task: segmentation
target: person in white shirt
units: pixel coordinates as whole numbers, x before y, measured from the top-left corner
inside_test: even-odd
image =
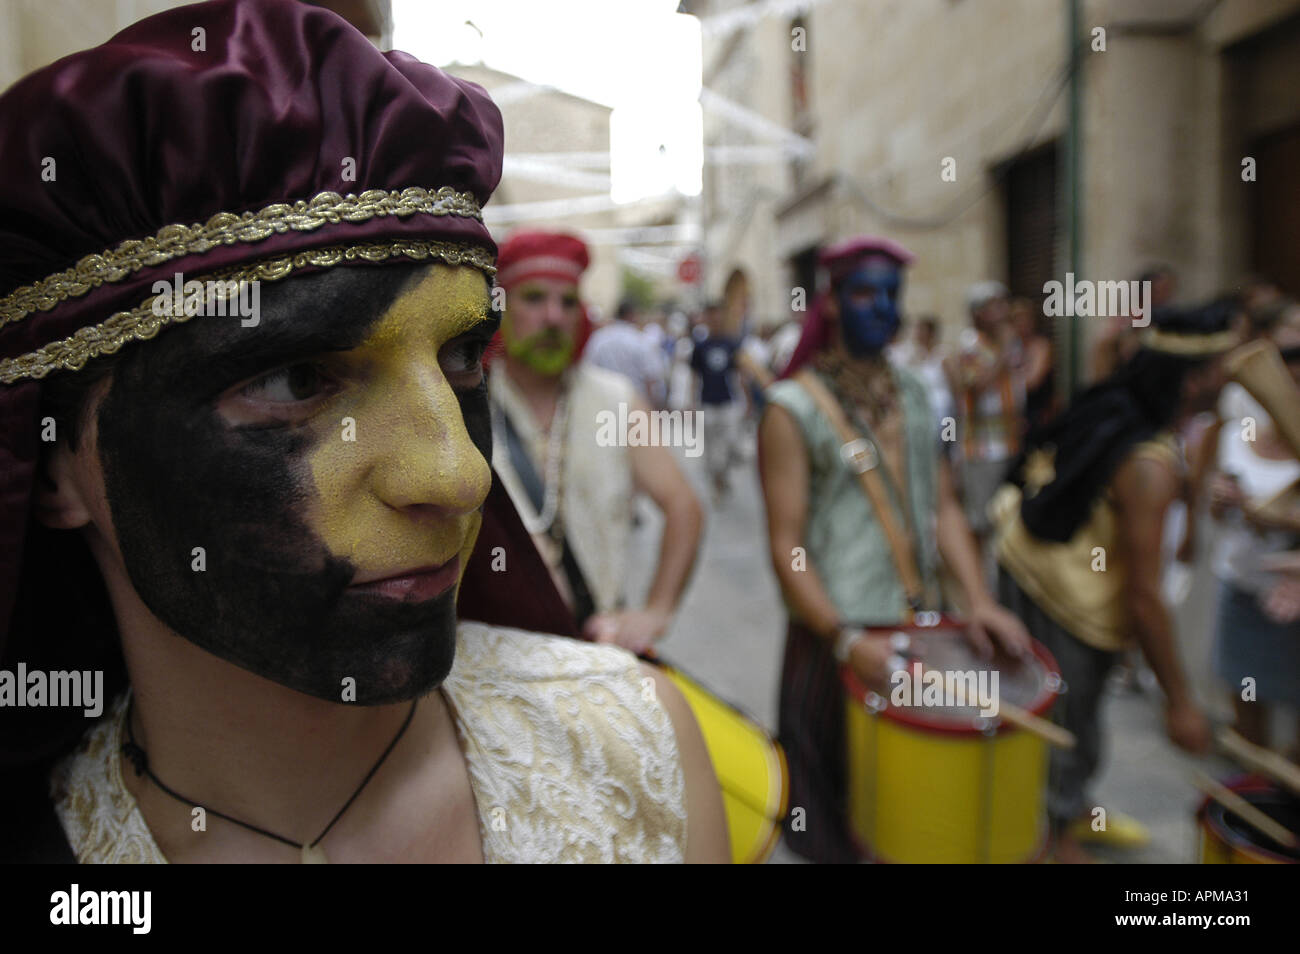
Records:
[[[615,319],[597,329],[588,341],[583,358],[588,363],[620,374],[632,381],[642,397],[658,408],[666,404],[666,367],[665,356],[652,334],[648,334],[638,326],[638,310],[631,301],[623,301],[618,307]]]
[[[889,350],[890,359],[896,364],[911,370],[925,385],[936,420],[941,423],[944,418],[952,415],[952,400],[943,366],[945,355],[940,345],[941,331],[938,318],[927,314],[916,321],[912,335],[908,338],[891,346]]]
[[[1267,558],[1300,545],[1300,521],[1268,518],[1256,511],[1257,506],[1300,482],[1300,461],[1282,439],[1268,414],[1239,384],[1229,384],[1224,390],[1219,407],[1223,424],[1219,436],[1217,471],[1210,481],[1210,513],[1224,523],[1214,555],[1213,570],[1220,583],[1215,646],[1215,671],[1231,689],[1237,732],[1258,745],[1268,745],[1272,708],[1280,703],[1300,713],[1300,622],[1270,609],[1269,602],[1278,584],[1277,576],[1265,568]],[[1283,324],[1270,334],[1300,387],[1300,326]]]

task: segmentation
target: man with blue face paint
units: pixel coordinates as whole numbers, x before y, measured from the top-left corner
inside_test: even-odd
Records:
[[[767,405],[759,427],[759,465],[767,511],[770,555],[789,615],[779,706],[779,733],[790,771],[790,804],[804,809],[785,830],[787,845],[813,861],[846,862],[858,859],[846,822],[846,755],[840,666],[847,666],[866,684],[880,689],[889,678],[891,649],[886,638],[865,634],[865,628],[895,626],[919,610],[940,610],[937,575],[940,556],[964,591],[969,641],[986,654],[994,640],[1014,656],[1028,650],[1028,634],[1017,619],[996,603],[986,588],[974,539],[956,496],[925,387],[912,373],[891,363],[884,350],[899,326],[903,271],[913,256],[889,239],[864,237],[830,247],[820,257],[830,288],[812,304],[801,341],[783,377],[766,390]],[[918,580],[907,580],[891,546],[888,523],[903,530]],[[865,459],[880,474],[884,503],[880,509],[865,493],[858,472]],[[847,444],[827,412],[833,408],[861,438]]]
[[[897,303],[902,291],[901,263],[886,255],[868,255],[843,281],[836,292],[842,337],[846,348],[854,357],[865,358],[877,356],[894,337],[901,320]]]

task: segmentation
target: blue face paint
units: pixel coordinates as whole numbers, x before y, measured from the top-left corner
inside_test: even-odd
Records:
[[[841,331],[846,348],[856,357],[866,357],[879,354],[892,338],[901,322],[897,306],[902,286],[901,269],[893,262],[876,260],[864,263],[842,280],[836,293],[840,316]]]

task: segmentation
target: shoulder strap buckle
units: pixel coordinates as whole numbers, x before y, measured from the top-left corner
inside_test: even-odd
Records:
[[[860,437],[842,444],[839,451],[842,459],[854,473],[862,475],[878,467],[879,459],[876,450],[873,444],[865,438]]]

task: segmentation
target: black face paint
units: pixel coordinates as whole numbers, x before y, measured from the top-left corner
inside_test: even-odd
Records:
[[[432,265],[337,268],[263,286],[261,323],[246,328],[235,318],[198,317],[124,353],[98,415],[98,439],[109,506],[128,576],[146,606],[169,628],[210,653],[278,683],[322,699],[342,701],[344,678],[354,678],[357,703],[378,704],[416,698],[442,683],[454,656],[456,587],[424,603],[407,603],[348,592],[357,568],[332,554],[303,518],[315,491],[307,459],[320,440],[338,439],[338,429],[311,423],[257,428],[232,426],[216,409],[216,399],[234,384],[296,358],[357,347],[400,294],[427,274]],[[491,432],[485,383],[458,395],[467,432],[480,453],[490,460]],[[193,570],[195,547],[205,548],[206,570]]]

